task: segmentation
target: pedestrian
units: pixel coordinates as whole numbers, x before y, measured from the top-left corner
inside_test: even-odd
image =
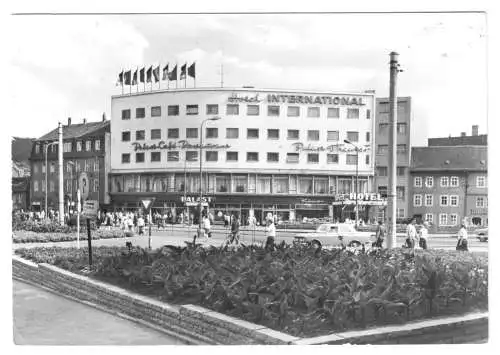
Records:
[[[211,238],[211,234],[210,227],[211,229],[210,221],[209,217],[205,214],[203,216],[202,222],[205,241],[208,241],[208,238]]]
[[[265,229],[266,237],[267,235],[265,249],[269,251],[274,249],[274,246],[276,234],[276,229],[272,218],[268,218],[266,221],[266,225]]]
[[[239,244],[240,223],[238,214],[236,214],[231,216],[232,221],[231,224],[231,236],[230,243],[237,242],[234,244]]]
[[[457,251],[468,251],[468,234],[466,228],[464,224],[462,224],[460,229],[458,233],[458,240],[456,248]]]
[[[139,215],[139,217],[137,219],[138,232],[139,236],[144,235],[144,230],[145,222],[143,217],[141,216],[143,215]]]
[[[417,240],[417,234],[415,226],[416,222],[417,221],[414,217],[408,225],[406,231],[406,236],[407,236],[406,240],[406,244],[408,248],[415,249]]]
[[[429,223],[426,221],[425,221],[419,232],[419,246],[423,249],[427,249],[428,230]]]
[[[373,246],[378,248],[382,248],[383,244],[386,234],[386,228],[384,225],[382,220],[378,222],[378,224],[376,232],[376,240],[373,244]]]

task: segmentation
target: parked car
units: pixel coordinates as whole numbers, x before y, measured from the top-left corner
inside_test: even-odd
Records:
[[[481,228],[476,230],[475,233],[480,242],[487,242],[488,240],[488,229],[487,227],[485,228]]]
[[[308,243],[320,248],[323,246],[336,246],[334,247],[342,246],[357,247],[365,245],[371,245],[376,239],[375,233],[371,232],[364,232],[356,230],[353,224],[341,223],[336,224],[332,223],[325,223],[318,226],[315,232],[304,233],[300,233],[294,236],[294,243],[299,244]]]

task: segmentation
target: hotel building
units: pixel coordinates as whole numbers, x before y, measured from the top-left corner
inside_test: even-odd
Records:
[[[110,196],[113,209],[136,209],[142,207],[141,200],[154,199],[152,208],[162,213],[168,208],[175,215],[197,204],[200,187],[200,158],[202,159],[202,193],[215,217],[225,213],[238,212],[244,221],[253,214],[259,222],[270,212],[284,221],[292,221],[304,218],[354,218],[353,203],[333,203],[355,192],[356,169],[359,158],[359,193],[373,193],[374,157],[374,93],[359,93],[305,92],[277,90],[259,90],[252,88],[212,88],[207,89],[174,89],[112,96]],[[365,202],[360,208],[359,217],[370,218],[370,203]],[[203,142],[200,156],[200,138]]]

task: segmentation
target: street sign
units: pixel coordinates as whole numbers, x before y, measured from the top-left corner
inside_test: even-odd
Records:
[[[82,216],[83,217],[91,219],[93,218],[97,218],[97,214],[99,207],[99,202],[96,200],[86,200],[88,201],[84,201]]]
[[[149,209],[151,206],[155,199],[153,198],[149,199],[145,199],[141,200],[141,201],[143,205],[146,210],[150,210]]]

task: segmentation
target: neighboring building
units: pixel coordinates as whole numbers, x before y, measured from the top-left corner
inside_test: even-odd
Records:
[[[428,146],[472,146],[470,145],[479,146],[487,146],[487,135],[485,134],[479,135],[478,129],[480,128],[476,125],[472,125],[472,135],[468,136],[467,137],[466,132],[462,132],[461,136],[455,137],[450,136],[445,138],[428,138]]]
[[[462,222],[469,224],[484,226],[488,225],[487,146],[433,146],[431,147],[416,147],[412,149],[412,158],[411,175],[412,179],[411,214],[420,219],[430,221],[436,230],[456,230]]]
[[[109,201],[107,189],[108,183],[110,136],[110,123],[103,114],[103,122],[84,122],[80,124],[72,124],[69,117],[67,125],[63,126],[63,167],[65,208],[74,209],[77,196],[77,189],[80,188],[82,195],[82,199],[98,200],[101,206],[105,206]],[[44,209],[46,189],[48,189],[47,194],[48,208],[58,209],[58,192],[59,184],[58,161],[58,128],[41,137],[34,142],[30,160],[31,164],[31,205],[34,210]],[[47,150],[48,168],[45,167],[45,154]],[[47,187],[46,186],[46,174],[48,170]],[[52,142],[56,143],[46,146]]]
[[[26,138],[12,137],[11,145],[12,163],[12,207],[13,211],[20,209],[27,210],[30,205],[29,201],[30,197],[30,167],[29,158],[32,148],[33,138]]]
[[[247,216],[254,215],[260,221],[271,212],[284,221],[300,220],[304,217],[354,218],[354,209],[352,203],[332,207],[333,201],[355,191],[354,184],[357,159],[355,148],[343,141],[347,139],[359,145],[359,192],[373,192],[373,130],[374,94],[361,93],[304,92],[281,90],[212,88],[208,89],[179,89],[112,96],[111,157],[110,192],[113,208],[140,209],[142,199],[156,198],[152,209],[163,212],[168,209],[174,214],[186,211],[190,206],[196,206],[200,188],[199,134],[203,134],[203,193],[210,201],[210,207],[216,216],[223,213],[238,212],[245,223]],[[369,202],[362,207],[360,216],[369,217]],[[205,118],[221,117],[216,121],[207,121],[200,133],[200,125]]]
[[[30,176],[25,176],[23,177],[12,177],[12,207],[13,211],[21,209],[26,210],[30,207]]]
[[[412,102],[410,97],[398,97],[397,110],[397,203],[396,214],[397,218],[404,218],[409,216],[409,204],[410,200],[409,191],[411,141],[410,137],[412,112],[411,107]],[[376,150],[375,163],[375,188],[382,197],[387,197],[389,182],[389,136],[390,132],[389,121],[389,98],[377,98],[375,137]]]

